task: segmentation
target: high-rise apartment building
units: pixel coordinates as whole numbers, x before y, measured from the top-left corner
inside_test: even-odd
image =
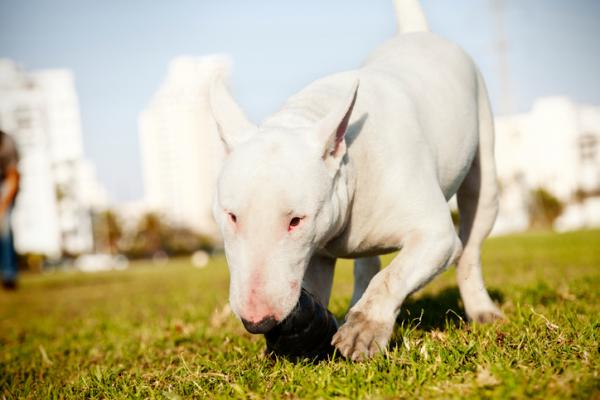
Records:
[[[66,253],[75,254],[91,251],[93,246],[90,212],[91,198],[102,191],[95,177],[93,167],[84,159],[79,104],[72,73],[64,69],[29,72],[24,70],[11,60],[1,59],[0,64],[0,128],[15,138],[20,156],[19,170],[21,175],[21,185],[13,216],[13,229],[15,236],[15,246],[19,252],[41,253],[53,257]]]
[[[216,76],[226,76],[229,69],[229,62],[227,58],[220,56],[199,57],[180,57],[173,60],[169,66],[167,76],[148,106],[141,114],[139,120],[139,129],[144,183],[145,199],[150,207],[163,213],[176,224],[188,227],[200,233],[218,237],[217,229],[212,217],[211,206],[218,172],[224,156],[224,152],[210,108],[209,97],[210,84]]]

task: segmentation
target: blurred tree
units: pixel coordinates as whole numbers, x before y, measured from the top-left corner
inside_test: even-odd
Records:
[[[187,228],[179,227],[175,227],[170,230],[170,235],[166,238],[165,247],[166,252],[170,255],[187,255],[199,250],[204,250],[210,252],[213,250],[214,245],[212,241],[209,237],[201,235]]]
[[[124,225],[116,213],[110,210],[93,214],[93,224],[95,248],[96,252],[107,252],[113,254],[122,254],[132,259],[146,258],[153,257],[158,254],[165,254],[170,256],[189,255],[198,250],[213,251],[214,243],[209,237],[201,235],[187,228],[170,224],[161,213],[150,212],[143,215],[136,224],[132,226]]]
[[[159,251],[164,251],[163,246],[164,241],[169,234],[167,225],[163,223],[161,217],[156,213],[147,213],[142,218],[138,227],[138,236],[143,242],[144,248],[144,252],[149,256],[153,255]]]
[[[160,214],[156,213],[146,213],[140,220],[134,232],[131,233],[130,237],[122,241],[121,251],[130,258],[140,258],[153,257],[158,254],[166,254],[170,256],[188,255],[200,249],[212,252],[213,246],[211,239],[202,235],[198,234],[190,229],[168,223],[166,219]]]
[[[28,271],[33,272],[40,272],[44,269],[44,264],[46,261],[46,255],[39,253],[25,253],[17,255],[18,261],[19,269]]]
[[[95,247],[96,252],[108,252],[112,254],[117,254],[119,251],[119,243],[123,235],[123,230],[118,216],[111,210],[107,210],[97,213],[93,217],[93,228]]]
[[[550,192],[543,188],[537,188],[531,192],[529,209],[530,219],[530,229],[552,229],[554,222],[561,214],[564,208],[564,204]]]

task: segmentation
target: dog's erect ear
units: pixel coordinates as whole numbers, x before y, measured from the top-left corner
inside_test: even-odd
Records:
[[[234,100],[222,78],[218,77],[212,82],[209,98],[211,110],[216,122],[221,139],[225,146],[226,153],[230,153],[235,146],[249,139],[257,128],[254,124],[249,121],[239,106]]]
[[[322,144],[322,158],[328,166],[333,172],[337,171],[346,152],[346,148],[345,135],[356,99],[359,85],[359,81],[355,80],[351,89],[341,102],[318,124],[316,133],[318,136],[317,140]]]

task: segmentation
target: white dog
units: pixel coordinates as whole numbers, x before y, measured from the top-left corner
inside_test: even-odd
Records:
[[[494,155],[493,120],[483,79],[470,58],[457,46],[428,32],[427,23],[416,0],[397,0],[399,34],[375,51],[362,68],[329,76],[315,82],[291,98],[282,109],[258,127],[248,121],[220,79],[211,89],[211,105],[227,154],[219,179],[213,212],[223,236],[230,273],[230,301],[232,309],[251,333],[265,333],[290,313],[296,303],[302,286],[328,304],[336,258],[356,258],[354,292],[351,307],[333,342],[341,354],[355,360],[369,358],[386,347],[404,299],[457,259],[458,283],[468,318],[485,323],[502,315],[485,290],[481,272],[480,246],[494,224],[497,211],[497,188]],[[447,201],[457,193],[461,222],[459,237],[455,231]],[[380,271],[379,255],[401,250],[388,267]]]

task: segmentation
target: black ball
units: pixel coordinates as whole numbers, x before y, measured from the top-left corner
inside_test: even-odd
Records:
[[[285,357],[291,359],[307,358],[314,359],[323,359],[333,354],[334,347],[330,345],[333,335],[337,332],[338,326],[336,319],[314,296],[302,288],[299,300],[292,312],[280,323],[265,335],[267,346],[267,354]]]

